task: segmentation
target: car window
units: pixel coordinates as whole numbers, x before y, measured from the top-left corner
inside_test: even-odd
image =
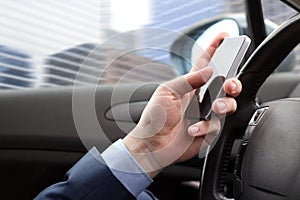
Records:
[[[264,13],[265,18],[266,18],[278,25],[282,23],[287,20],[293,16],[297,14],[297,12],[286,5],[280,1],[266,0],[262,0],[263,11]],[[295,73],[299,73],[300,71],[300,45],[297,45],[293,52],[295,54],[294,55],[290,57],[290,61],[285,63],[290,65],[287,66],[285,65],[279,66],[283,68],[282,70],[285,71],[291,70]]]
[[[124,1],[114,0],[67,0],[63,1],[43,0],[21,0],[17,1],[1,0],[0,8],[0,89],[17,89],[37,87],[54,87],[74,85],[88,85],[97,82],[101,84],[148,82],[160,82],[172,79],[180,74],[171,64],[169,52],[170,47],[177,34],[193,24],[206,19],[224,14],[237,13],[244,13],[244,0],[213,0],[209,1],[203,0],[128,0]],[[294,12],[280,4],[273,4],[271,0],[264,0],[263,4],[268,17],[277,23],[281,23],[283,13],[287,13],[286,18],[292,16]],[[299,55],[297,61],[299,66]]]

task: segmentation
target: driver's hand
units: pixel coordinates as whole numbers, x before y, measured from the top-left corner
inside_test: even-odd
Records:
[[[204,136],[208,134],[217,134],[220,130],[220,120],[216,117],[208,121],[202,121],[196,122],[189,119],[185,118],[184,114],[193,96],[197,93],[199,88],[206,83],[213,73],[212,68],[206,67],[211,57],[221,41],[228,34],[220,34],[210,45],[207,50],[207,54],[201,56],[198,63],[192,69],[190,73],[160,85],[156,90],[146,107],[137,126],[123,139],[123,142],[133,156],[145,171],[152,177],[153,177],[163,168],[175,162],[180,162],[185,161],[195,156],[203,146]],[[229,97],[226,97],[215,100],[212,106],[212,110],[218,115],[230,114],[236,110],[236,102],[234,98],[241,92],[242,86],[239,80],[233,78],[225,81],[223,86],[225,91]]]

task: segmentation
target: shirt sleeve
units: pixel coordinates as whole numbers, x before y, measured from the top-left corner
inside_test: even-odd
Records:
[[[133,167],[127,169],[134,169],[133,172],[129,171],[123,172],[119,170],[111,170],[106,164],[98,150],[94,147],[69,170],[62,181],[50,186],[41,192],[34,200],[57,200],[61,199],[70,200],[87,200],[110,199],[121,199],[154,200],[156,199],[154,195],[145,189],[152,181],[145,173],[143,173],[135,161],[133,159]],[[110,155],[112,160],[119,160],[118,164],[123,160],[124,152],[114,149],[119,147],[116,142],[103,154],[106,155]],[[122,153],[120,154],[110,154],[111,148],[116,153]],[[113,171],[118,174],[118,178],[111,172]],[[129,158],[130,154],[127,149],[127,159]],[[121,165],[130,165],[126,162]],[[117,165],[111,165],[114,167],[119,166]]]
[[[111,199],[136,199],[112,173],[105,163],[100,154],[95,147],[94,147],[73,166],[66,174],[63,180],[52,185],[47,188],[40,193],[34,200],[88,200]],[[147,196],[142,200],[151,199],[151,197],[144,192],[140,193]]]
[[[106,164],[109,168],[113,174],[124,186],[130,193],[136,197],[144,191],[153,181],[148,175],[149,174],[145,173],[141,167],[132,156],[128,150],[123,143],[121,139],[120,139],[114,143],[101,154],[102,157]]]

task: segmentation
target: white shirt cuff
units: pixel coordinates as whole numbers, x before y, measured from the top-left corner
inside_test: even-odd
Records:
[[[130,193],[136,197],[150,185],[154,181],[144,171],[141,167],[132,156],[128,150],[123,143],[121,139],[119,139],[103,152],[101,155],[109,168],[114,175],[126,188]]]

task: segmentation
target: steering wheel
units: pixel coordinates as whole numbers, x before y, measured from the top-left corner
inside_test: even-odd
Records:
[[[290,99],[275,101],[258,106],[255,101],[257,92],[264,82],[288,54],[299,44],[300,38],[300,14],[298,14],[280,26],[277,30],[267,37],[255,51],[245,64],[237,76],[243,85],[243,90],[237,99],[238,110],[233,114],[227,117],[222,131],[220,137],[212,151],[208,155],[205,172],[203,173],[202,182],[200,188],[200,200],[223,200],[228,199],[224,194],[226,191],[225,183],[228,172],[228,166],[232,150],[238,140],[241,141],[237,160],[235,165],[233,186],[234,190],[234,199],[251,200],[259,199],[264,200],[270,199],[275,200],[300,199],[300,136],[299,132],[300,128],[300,99]]]

